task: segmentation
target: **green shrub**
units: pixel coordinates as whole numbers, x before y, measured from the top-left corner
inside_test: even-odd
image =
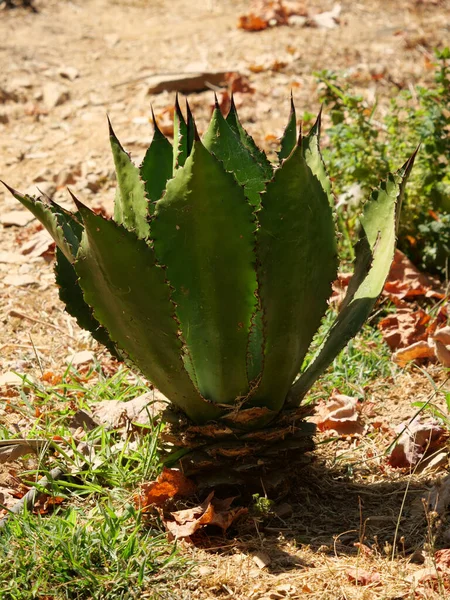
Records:
[[[321,87],[321,100],[331,108],[332,126],[328,131],[330,145],[323,151],[336,192],[339,196],[338,212],[342,230],[353,229],[355,208],[354,195],[356,185],[360,187],[363,196],[374,186],[374,174],[385,176],[392,168],[399,155],[408,155],[420,144],[420,150],[405,198],[399,232],[399,246],[420,268],[444,275],[448,268],[450,240],[450,176],[449,167],[450,145],[450,84],[448,62],[450,55],[450,48],[441,51],[436,51],[435,84],[429,88],[417,85],[414,89],[402,91],[391,100],[388,113],[377,120],[377,105],[370,106],[361,96],[352,94],[349,86],[340,82],[336,73],[325,71],[317,74]]]

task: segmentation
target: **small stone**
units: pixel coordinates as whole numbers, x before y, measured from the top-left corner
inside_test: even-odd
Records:
[[[76,367],[85,364],[95,361],[95,355],[90,351],[80,351],[68,356],[66,359],[66,363]]]
[[[43,101],[46,108],[50,110],[54,108],[67,102],[70,98],[70,92],[66,87],[54,82],[49,82],[44,86],[43,91]]]
[[[63,67],[59,69],[59,75],[64,78],[68,79],[72,81],[79,77],[79,73],[77,69],[69,66],[70,67]]]
[[[271,560],[270,556],[266,553],[262,551],[257,551],[259,552],[255,552],[255,553],[252,557],[253,562],[257,565],[259,569],[263,569],[270,565],[272,561]]]
[[[409,560],[413,563],[416,564],[424,564],[425,562],[425,557],[422,550],[418,549],[416,549],[411,556]]]
[[[11,264],[20,264],[25,263],[27,259],[22,254],[6,251],[0,251],[0,263]]]
[[[37,282],[36,278],[30,275],[26,274],[12,274],[6,276],[3,281],[7,285],[18,287],[26,286],[36,284]]]
[[[293,513],[293,509],[291,505],[285,502],[274,508],[274,511],[277,516],[282,519],[289,518]]]
[[[5,113],[0,113],[0,124],[8,124],[9,120],[9,118],[7,114]]]
[[[16,226],[23,227],[32,221],[35,217],[28,211],[23,211],[15,210],[0,214],[0,223],[4,226]]]
[[[9,371],[0,375],[0,387],[5,386],[18,386],[22,385],[23,381],[23,380],[20,376],[15,373]]]

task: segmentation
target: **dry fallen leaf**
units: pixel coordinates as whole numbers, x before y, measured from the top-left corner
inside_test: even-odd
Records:
[[[55,243],[53,239],[45,229],[41,229],[28,238],[28,239],[21,247],[21,253],[29,258],[36,258],[45,255],[54,249]]]
[[[289,24],[289,18],[296,15],[305,17],[309,14],[304,3],[293,0],[256,0],[251,4],[247,13],[239,17],[237,27],[249,31],[260,31],[269,27]]]
[[[340,22],[339,18],[341,11],[341,4],[335,4],[332,10],[317,14],[310,17],[306,22],[307,25],[324,29],[333,29],[339,26]]]
[[[12,462],[25,455],[33,453],[37,454],[48,444],[48,440],[42,439],[14,439],[10,440],[0,440],[0,464],[8,462]]]
[[[381,331],[384,340],[392,350],[409,347],[414,343],[425,340],[428,334],[427,327],[431,319],[425,312],[421,309],[415,311],[408,308],[400,308],[394,313],[389,315],[380,321],[378,326]]]
[[[437,340],[446,345],[450,345],[450,326],[446,326],[436,330],[432,337],[433,337],[434,340]]]
[[[92,406],[92,412],[95,419],[102,424],[110,428],[119,428],[127,422],[136,423],[142,425],[149,425],[167,406],[169,400],[158,391],[154,390],[127,401],[113,400],[107,400],[99,402]]]
[[[158,507],[163,506],[167,500],[177,497],[188,497],[193,495],[196,490],[196,486],[191,480],[187,478],[178,469],[170,469],[164,468],[162,472],[159,476],[156,481],[146,483],[142,484],[139,493],[135,497],[135,502],[138,507],[144,511],[149,507],[153,506]]]
[[[405,348],[401,348],[395,352],[392,356],[392,360],[401,367],[405,367],[410,361],[422,358],[431,358],[435,356],[435,352],[433,347],[426,341],[420,341],[416,342]]]
[[[347,576],[350,581],[355,584],[364,586],[372,584],[381,584],[381,577],[379,572],[370,572],[366,570],[358,568],[351,568],[346,571]]]
[[[450,350],[446,346],[446,345],[439,340],[434,337],[434,341],[436,356],[441,364],[446,368],[450,368]]]
[[[446,512],[450,506],[450,476],[448,476],[444,479],[436,483],[430,491],[427,497],[427,504],[429,509],[436,512],[442,517]]]
[[[394,302],[403,300],[406,298],[413,298],[418,296],[433,297],[441,299],[445,296],[435,289],[436,283],[426,275],[418,270],[410,260],[398,248],[395,252],[394,259],[385,285],[383,294],[388,296]]]
[[[440,448],[445,442],[447,435],[445,428],[440,425],[435,421],[430,419],[422,421],[418,416],[410,422],[404,423],[396,428],[397,433],[402,432],[393,449],[388,459],[389,464],[395,468],[409,468],[415,466],[422,458],[426,452],[432,452]]]
[[[172,520],[165,516],[162,517],[165,527],[174,539],[189,538],[197,531],[207,525],[219,526],[224,532],[240,515],[247,513],[247,508],[239,507],[231,509],[230,506],[234,498],[230,498],[222,500],[214,498],[214,492],[211,492],[201,505],[187,509],[170,513]]]
[[[332,430],[341,435],[359,434],[363,432],[364,427],[360,420],[360,416],[357,409],[358,401],[354,398],[334,392],[333,393],[327,403],[320,404],[316,416],[313,420],[317,423],[319,431]]]
[[[439,570],[444,571],[450,572],[450,549],[447,548],[436,551],[434,556],[436,565]]]

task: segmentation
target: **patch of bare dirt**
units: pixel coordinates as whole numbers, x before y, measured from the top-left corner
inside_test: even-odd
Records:
[[[109,115],[120,140],[138,162],[152,137],[150,104],[160,123],[167,123],[175,92],[154,92],[155,81],[172,74],[234,72],[217,91],[226,105],[225,91],[233,90],[242,122],[269,153],[287,121],[291,89],[299,112],[319,110],[314,70],[339,69],[367,98],[379,97],[382,106],[388,97],[419,82],[425,84],[432,79],[432,49],[448,42],[450,1],[403,0],[343,1],[338,26],[331,29],[296,25],[273,27],[253,33],[237,28],[238,16],[248,11],[249,3],[242,0],[193,2],[186,0],[72,0],[35,0],[36,14],[22,7],[0,11],[0,178],[21,191],[41,190],[69,207],[67,186],[87,204],[110,212],[114,195],[114,176],[105,114]],[[435,471],[421,474],[395,471],[386,464],[386,434],[379,425],[362,438],[348,437],[331,442],[326,432],[320,434],[316,462],[297,478],[290,514],[262,523],[256,519],[233,539],[218,538],[216,550],[196,550],[193,554],[201,565],[173,598],[234,598],[260,600],[281,598],[344,599],[445,598],[444,575],[427,576],[418,570],[433,567],[434,545],[440,524],[427,515],[419,500],[436,477]],[[63,310],[53,280],[51,246],[34,220],[23,225],[24,210],[5,190],[0,190],[0,293],[0,375],[15,371],[40,378],[41,370],[59,372],[70,354],[88,349],[103,353]],[[397,370],[395,379],[375,385],[372,394],[379,421],[390,428],[413,416],[412,401],[428,398],[433,388],[424,373]],[[200,131],[204,130],[214,102],[211,89],[188,94]],[[332,0],[303,3],[317,13],[334,9]],[[444,380],[443,368],[435,367],[429,372],[438,385]],[[11,474],[2,466],[1,482],[10,481]],[[2,387],[0,402],[4,408],[8,396]],[[391,562],[393,545],[397,558]],[[6,412],[0,413],[4,425]]]

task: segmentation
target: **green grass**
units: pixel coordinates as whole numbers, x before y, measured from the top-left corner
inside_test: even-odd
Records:
[[[391,353],[388,347],[383,341],[381,333],[375,325],[376,316],[372,316],[370,323],[366,323],[360,334],[349,342],[347,346],[335,359],[325,373],[312,388],[306,399],[309,403],[328,398],[335,388],[340,393],[362,398],[365,396],[365,389],[378,381],[387,381],[397,371],[397,367],[391,360]],[[334,310],[330,309],[327,313],[321,327],[315,337],[304,364],[303,369],[311,362],[323,341],[337,314]]]
[[[189,572],[189,561],[178,553],[174,544],[169,543],[156,518],[147,521],[134,506],[133,497],[141,482],[154,479],[161,468],[157,445],[158,429],[144,429],[127,433],[97,427],[84,435],[84,453],[69,428],[70,420],[78,410],[92,407],[96,402],[107,399],[129,400],[149,390],[145,383],[123,367],[111,376],[106,376],[98,364],[84,375],[69,367],[59,383],[25,383],[17,397],[8,399],[12,408],[31,423],[26,437],[49,439],[49,445],[37,460],[35,468],[21,473],[21,479],[31,485],[57,465],[62,467],[66,474],[52,485],[51,495],[65,499],[53,511],[43,515],[26,512],[10,518],[5,528],[0,531],[0,599],[5,600],[57,600],[157,598],[175,598],[178,578]],[[309,395],[308,402],[328,397],[336,387],[341,393],[363,397],[367,386],[390,376],[396,368],[390,361],[390,353],[374,325],[366,325],[365,329],[337,358]],[[321,342],[334,317],[333,311],[329,311],[307,360],[311,359]],[[1,424],[0,440],[20,436]]]
[[[65,499],[54,511],[43,515],[26,512],[11,517],[0,533],[0,599],[5,600],[25,600],[39,598],[47,600],[85,599],[171,598],[176,579],[185,573],[189,566],[185,558],[179,555],[174,544],[169,543],[157,520],[144,519],[133,503],[133,496],[142,481],[154,479],[160,468],[157,446],[158,430],[147,429],[128,433],[108,431],[101,427],[89,431],[82,440],[89,451],[82,452],[77,442],[73,441],[69,423],[76,411],[104,399],[131,399],[149,390],[144,383],[124,368],[111,377],[104,376],[98,364],[95,369],[83,375],[72,369],[66,371],[61,382],[54,385],[25,383],[18,397],[9,399],[13,409],[31,420],[32,426],[26,437],[48,438],[50,446],[38,457],[36,468],[21,473],[21,480],[35,486],[38,477],[46,474],[55,466],[61,465],[66,474],[53,484],[50,495]],[[18,437],[1,424],[0,438],[7,439]],[[33,417],[38,406],[42,415],[37,418]]]

